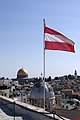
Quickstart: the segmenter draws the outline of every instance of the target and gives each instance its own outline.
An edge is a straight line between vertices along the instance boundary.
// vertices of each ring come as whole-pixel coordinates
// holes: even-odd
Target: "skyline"
[[[43,23],[43,19],[45,18],[46,25],[51,28],[57,31],[58,31],[75,42],[75,53],[71,53],[63,51],[50,50],[46,50],[46,60],[45,69],[46,77],[51,76],[52,76],[53,79],[55,76],[62,76],[66,74],[74,74],[74,71],[77,70],[79,76],[80,74],[80,62],[79,64],[80,59],[79,54],[80,56],[80,38],[79,40],[80,32],[80,24],[79,26],[80,17],[79,13],[80,9],[80,1],[78,0],[77,1],[73,0],[66,0],[68,1],[60,0],[62,1],[55,0],[47,1],[46,3],[46,0],[42,1],[43,0],[39,1],[35,0],[33,3],[32,0],[13,0],[15,1],[7,0],[1,0],[0,3],[0,53],[1,57],[0,62],[0,77],[5,77],[12,78],[16,77],[17,72],[22,66],[28,71],[29,77],[39,77],[42,72],[43,74],[43,30],[44,32]]]

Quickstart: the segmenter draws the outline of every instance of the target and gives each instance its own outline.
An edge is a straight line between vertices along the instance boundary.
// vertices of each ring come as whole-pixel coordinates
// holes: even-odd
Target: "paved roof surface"
[[[63,116],[70,119],[71,120],[80,120],[80,110],[55,110],[58,115]]]
[[[14,111],[12,111],[9,109],[4,105],[0,103],[0,120],[14,120]],[[15,114],[15,120],[32,120],[31,116],[27,115],[22,116],[17,114]]]

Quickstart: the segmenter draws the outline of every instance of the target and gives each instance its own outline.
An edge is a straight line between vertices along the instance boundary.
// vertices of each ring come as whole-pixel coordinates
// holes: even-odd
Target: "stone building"
[[[6,86],[0,86],[0,95],[4,96],[9,97],[9,88]]]
[[[31,90],[30,97],[29,95],[30,104],[40,107],[42,107],[43,109],[44,105],[44,89],[45,91],[45,109],[49,111],[53,111],[54,106],[55,102],[55,97],[54,92],[51,86],[46,82],[45,83],[42,81],[40,81],[34,85]]]

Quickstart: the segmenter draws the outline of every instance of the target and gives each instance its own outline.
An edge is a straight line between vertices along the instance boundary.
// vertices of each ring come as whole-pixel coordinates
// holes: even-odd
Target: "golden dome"
[[[18,70],[17,74],[17,78],[21,78],[28,77],[28,73],[27,72],[24,68],[22,68]]]

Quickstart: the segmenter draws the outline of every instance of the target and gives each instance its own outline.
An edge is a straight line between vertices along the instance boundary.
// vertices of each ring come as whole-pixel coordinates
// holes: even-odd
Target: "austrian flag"
[[[71,40],[62,34],[52,29],[45,26],[44,28],[45,40],[45,49],[50,50],[59,50],[71,52],[75,52],[74,48],[74,44],[76,44]]]

